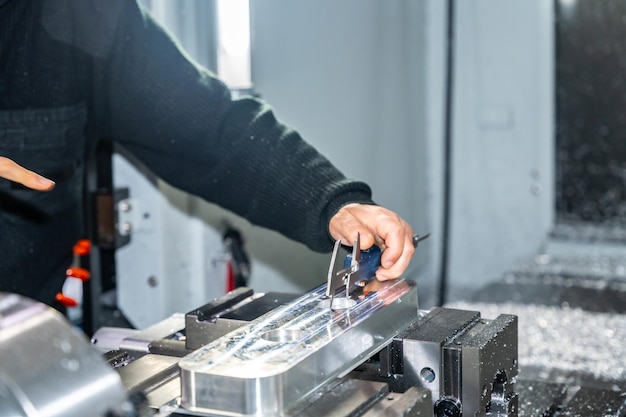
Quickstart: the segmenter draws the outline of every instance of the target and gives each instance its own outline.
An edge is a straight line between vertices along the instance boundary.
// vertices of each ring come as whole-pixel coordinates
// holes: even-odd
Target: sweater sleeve
[[[111,137],[122,144],[164,180],[179,188],[215,203],[242,216],[255,224],[275,230],[318,251],[330,250],[332,244],[328,231],[329,219],[341,206],[351,202],[372,203],[370,187],[362,182],[348,179],[295,131],[280,123],[266,104],[254,98],[231,99],[228,89],[208,71],[194,63],[154,20],[134,2],[125,1],[116,24],[114,39],[105,63],[107,94],[102,99],[107,101]]]

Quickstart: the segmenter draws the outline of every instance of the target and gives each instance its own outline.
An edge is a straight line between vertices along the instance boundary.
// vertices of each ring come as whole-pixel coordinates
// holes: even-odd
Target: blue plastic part
[[[375,277],[377,269],[381,266],[381,257],[382,251],[376,244],[370,248],[366,250],[362,250],[360,253],[361,257],[358,273],[356,275],[357,279],[362,280],[369,280]],[[349,268],[352,261],[352,252],[345,257],[344,268]]]

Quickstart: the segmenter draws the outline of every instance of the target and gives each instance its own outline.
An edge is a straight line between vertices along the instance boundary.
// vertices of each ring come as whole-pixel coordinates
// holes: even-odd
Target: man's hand
[[[334,239],[341,239],[342,243],[351,246],[357,238],[357,233],[360,233],[360,239],[361,249],[367,249],[377,243],[383,250],[381,258],[381,267],[377,272],[377,279],[386,280],[400,277],[407,267],[415,251],[412,240],[413,232],[412,227],[395,213],[380,206],[360,204],[349,204],[344,206],[330,219],[329,232]]]
[[[49,191],[54,187],[55,183],[52,181],[34,172],[24,168],[8,158],[0,156],[0,177],[19,183],[31,189],[42,191]]]

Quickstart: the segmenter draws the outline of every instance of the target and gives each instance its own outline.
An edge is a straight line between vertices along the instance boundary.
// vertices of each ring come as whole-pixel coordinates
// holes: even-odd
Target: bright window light
[[[250,57],[250,17],[249,0],[217,0],[217,27],[218,31],[217,72],[218,76],[233,90],[244,90],[252,88]]]

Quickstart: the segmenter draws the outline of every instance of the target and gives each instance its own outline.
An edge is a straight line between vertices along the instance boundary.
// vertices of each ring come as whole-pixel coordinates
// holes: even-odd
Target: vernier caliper
[[[354,243],[351,253],[347,255],[344,262],[343,269],[335,272],[335,266],[339,249],[341,245],[340,240],[335,241],[328,272],[327,281],[326,296],[330,298],[329,307],[332,309],[333,302],[335,294],[341,287],[345,286],[345,296],[349,300],[351,287],[355,282],[360,286],[364,286],[367,282],[376,277],[376,272],[381,264],[382,249],[377,245],[373,245],[370,249],[360,251],[360,232]],[[412,238],[413,247],[417,247],[420,241],[424,240],[430,236],[430,233],[422,236],[414,235]]]

